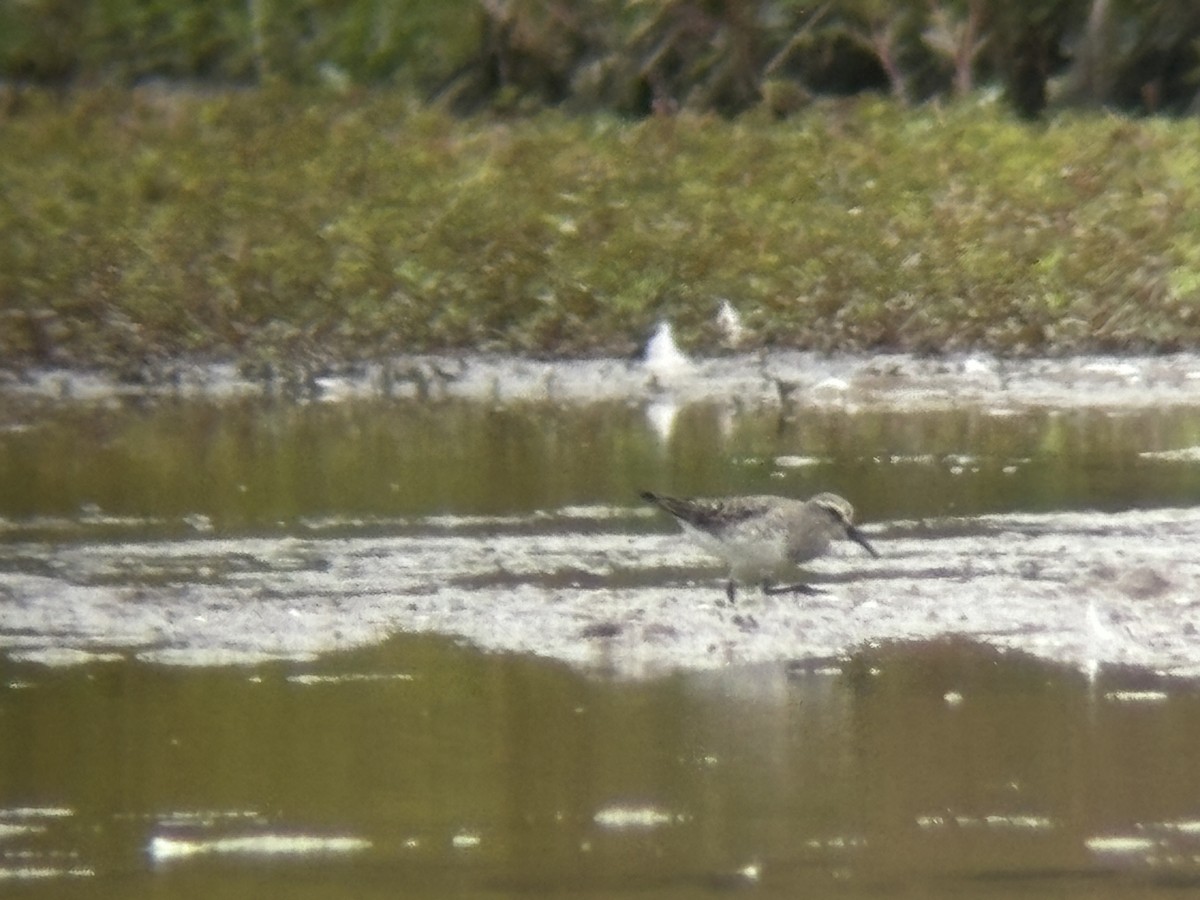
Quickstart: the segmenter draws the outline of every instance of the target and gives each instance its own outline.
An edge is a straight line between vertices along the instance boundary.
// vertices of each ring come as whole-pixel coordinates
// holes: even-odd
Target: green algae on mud
[[[668,316],[692,351],[720,348],[713,315],[726,297],[743,312],[751,346],[936,350],[984,348],[1007,354],[1176,349],[1200,342],[1199,158],[1196,121],[1131,120],[1108,115],[1061,115],[1042,127],[1020,123],[983,98],[952,107],[909,110],[873,98],[822,105],[781,123],[755,113],[730,121],[690,114],[632,122],[604,116],[458,119],[397,92],[334,93],[281,88],[219,93],[148,87],[129,91],[17,92],[4,109],[0,140],[7,203],[0,205],[0,227],[11,239],[0,244],[0,351],[9,367],[41,362],[135,370],[142,362],[184,353],[233,358],[279,368],[319,369],[331,360],[467,347],[554,356],[632,352],[657,318]]]

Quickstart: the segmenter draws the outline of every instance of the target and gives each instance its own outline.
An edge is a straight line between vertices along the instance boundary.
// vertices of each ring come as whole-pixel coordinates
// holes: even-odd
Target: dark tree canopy
[[[0,80],[39,84],[136,83],[150,78],[239,85],[267,82],[407,86],[463,111],[531,109],[548,105],[640,116],[688,108],[731,115],[759,106],[784,116],[816,97],[883,91],[905,104],[960,95],[983,86],[1000,89],[1019,114],[1036,117],[1046,106],[1101,105],[1134,112],[1187,114],[1197,109],[1200,83],[1200,5],[1190,0],[907,0],[829,0],[823,3],[773,0],[413,0],[31,0],[0,4]]]

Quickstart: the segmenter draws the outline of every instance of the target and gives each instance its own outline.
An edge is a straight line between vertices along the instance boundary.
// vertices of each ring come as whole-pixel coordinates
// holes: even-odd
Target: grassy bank
[[[660,315],[676,321],[683,343],[701,351],[720,346],[712,319],[722,297],[741,309],[755,344],[825,348],[992,349],[1003,353],[1160,350],[1200,345],[1200,123],[1079,114],[1028,126],[988,102],[912,111],[873,98],[814,108],[783,123],[752,114],[733,121],[683,115],[633,122],[550,113],[514,120],[454,118],[393,93],[335,94],[290,90],[213,93],[144,89],[70,93],[8,92],[0,114],[0,349],[6,362],[115,365],[185,353],[297,361],[467,347],[555,355],[631,352]]]

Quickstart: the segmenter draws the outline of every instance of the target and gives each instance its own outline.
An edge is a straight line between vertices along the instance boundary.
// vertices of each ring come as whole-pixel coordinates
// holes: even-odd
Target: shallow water
[[[1185,359],[1027,364],[848,361],[716,361],[686,382],[665,385],[623,362],[554,367],[488,362],[382,392],[367,373],[288,399],[212,372],[168,390],[130,390],[76,376],[48,375],[0,390],[0,882],[38,894],[260,896],[265,889],[303,896],[581,894],[693,897],[742,887],[770,894],[1149,896],[1200,884],[1200,765],[1194,761],[1200,655],[1200,362]],[[685,493],[844,493],[883,556],[873,561],[850,543],[809,569],[818,598],[742,596],[736,609],[722,604],[721,570],[635,497],[640,487]]]
[[[124,661],[51,668],[11,662],[0,663],[0,718],[7,736],[0,752],[0,878],[29,895],[65,897],[220,896],[613,896],[704,897],[741,887],[769,896],[1171,897],[1200,885],[1200,768],[1192,749],[1200,738],[1200,694],[1192,687],[1110,669],[1095,680],[1031,660],[954,642],[867,651],[841,663],[767,664],[617,683],[525,657],[481,654],[437,637],[393,637],[371,647],[304,663],[266,663],[248,667],[186,668]]]

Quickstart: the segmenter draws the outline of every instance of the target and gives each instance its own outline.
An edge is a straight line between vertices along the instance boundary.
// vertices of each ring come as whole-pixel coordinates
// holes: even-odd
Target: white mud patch
[[[864,524],[882,558],[872,559],[848,542],[809,569],[809,582],[824,589],[819,597],[742,594],[736,608],[723,604],[722,571],[647,509],[596,507],[523,517],[405,520],[365,524],[328,520],[311,524],[304,536],[123,542],[23,543],[0,544],[0,648],[11,658],[58,666],[132,657],[154,663],[184,665],[252,664],[273,659],[309,660],[321,654],[380,642],[397,632],[456,635],[486,650],[533,654],[627,677],[741,664],[830,658],[879,642],[924,640],[953,634],[1087,670],[1125,664],[1182,677],[1200,676],[1200,509],[1000,516]]]

